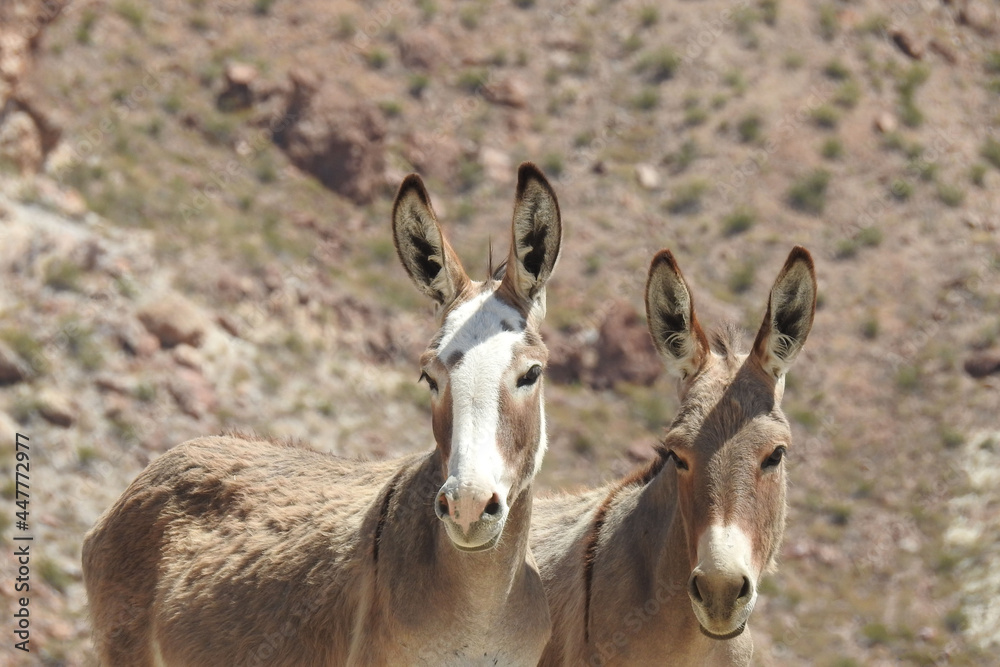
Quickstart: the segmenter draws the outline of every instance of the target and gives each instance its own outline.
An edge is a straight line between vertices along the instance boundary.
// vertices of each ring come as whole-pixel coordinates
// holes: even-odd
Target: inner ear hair
[[[681,272],[671,252],[665,249],[657,253],[651,262],[645,292],[645,298],[648,326],[654,345],[661,355],[671,373],[683,379],[697,373],[705,362],[709,349],[708,340],[695,315],[693,299]]]
[[[403,266],[418,289],[439,303],[447,303],[459,293],[468,280],[457,257],[445,239],[432,207],[429,196],[419,176],[412,174],[404,179],[396,198],[393,209],[393,235],[395,248]]]
[[[814,265],[810,253],[800,246],[795,246],[772,287],[765,316],[754,343],[753,353],[764,369],[774,377],[780,379],[788,370],[801,350],[812,327],[815,311],[817,288]]]
[[[519,168],[512,227],[512,243],[507,265],[507,275],[514,290],[521,299],[530,302],[537,298],[550,276],[558,258],[561,241],[561,217],[557,198],[553,189],[540,170],[534,164],[525,162]]]

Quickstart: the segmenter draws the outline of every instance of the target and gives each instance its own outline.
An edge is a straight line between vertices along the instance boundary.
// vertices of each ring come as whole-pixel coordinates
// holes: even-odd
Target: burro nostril
[[[699,603],[703,602],[702,596],[698,586],[698,577],[699,576],[695,575],[690,578],[689,584],[690,594],[693,599]]]
[[[502,507],[499,496],[494,492],[490,500],[484,508],[484,518],[498,518],[502,512]]]
[[[740,591],[738,598],[740,600],[744,600],[751,595],[751,586],[749,578],[747,576],[743,576],[743,585]]]
[[[435,511],[439,519],[443,519],[449,515],[449,507],[448,500],[445,493],[442,492],[437,495],[435,506]]]

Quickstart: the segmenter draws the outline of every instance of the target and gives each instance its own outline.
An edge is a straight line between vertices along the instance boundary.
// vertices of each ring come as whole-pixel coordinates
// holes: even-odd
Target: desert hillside
[[[552,354],[546,385],[550,446],[538,483],[543,491],[599,485],[643,463],[677,407],[676,394],[646,335],[641,295],[649,261],[658,248],[672,248],[692,288],[702,323],[759,326],[770,284],[793,244],[808,246],[816,260],[821,290],[814,329],[788,380],[783,408],[793,423],[787,531],[777,572],[765,578],[752,621],[756,666],[992,665],[1000,651],[1000,62],[1000,11],[987,0],[820,1],[794,0],[470,0],[299,0],[3,0],[0,6],[0,467],[2,482],[3,609],[14,610],[14,433],[31,437],[32,653],[26,659],[3,634],[0,664],[93,665],[80,563],[81,537],[146,464],[185,438],[236,428],[291,438],[345,456],[393,456],[432,447],[428,393],[417,381],[417,358],[434,332],[432,306],[409,282],[390,241],[393,191],[409,171],[423,175],[444,228],[471,275],[507,250],[516,166],[531,159],[549,175],[559,196],[565,232],[562,255],[549,288],[545,338]]]

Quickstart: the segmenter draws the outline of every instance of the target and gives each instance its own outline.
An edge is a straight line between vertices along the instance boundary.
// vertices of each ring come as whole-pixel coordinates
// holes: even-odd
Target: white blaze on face
[[[486,292],[457,307],[447,318],[437,353],[439,359],[446,361],[458,351],[462,354],[462,361],[450,371],[449,378],[452,402],[452,438],[448,475],[464,487],[488,488],[496,492],[505,504],[514,481],[513,472],[501,454],[497,441],[501,384],[507,381],[504,377],[513,364],[515,346],[525,341],[524,332],[516,329],[522,318],[519,312],[495,296],[493,292]],[[515,327],[515,331],[505,331],[503,321]]]

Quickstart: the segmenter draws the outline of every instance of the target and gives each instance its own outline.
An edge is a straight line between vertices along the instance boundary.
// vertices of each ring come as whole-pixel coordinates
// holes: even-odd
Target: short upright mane
[[[745,336],[745,330],[734,323],[730,322],[723,325],[718,329],[712,332],[711,337],[712,349],[718,354],[728,361],[734,359],[740,355],[745,354],[746,350],[743,343]]]

